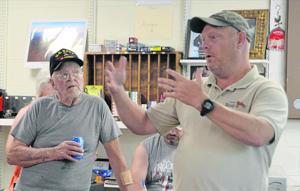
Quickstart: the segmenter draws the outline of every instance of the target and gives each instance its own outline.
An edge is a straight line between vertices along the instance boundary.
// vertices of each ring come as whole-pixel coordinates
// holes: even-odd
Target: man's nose
[[[202,48],[205,49],[203,50],[208,49],[208,43],[205,41],[202,42]]]

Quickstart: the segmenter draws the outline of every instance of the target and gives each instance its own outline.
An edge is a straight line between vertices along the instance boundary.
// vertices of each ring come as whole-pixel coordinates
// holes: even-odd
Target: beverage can
[[[84,145],[84,141],[82,137],[74,137],[73,136],[72,141],[80,143],[80,148],[83,149]],[[83,159],[83,156],[73,156],[73,158],[79,160]]]

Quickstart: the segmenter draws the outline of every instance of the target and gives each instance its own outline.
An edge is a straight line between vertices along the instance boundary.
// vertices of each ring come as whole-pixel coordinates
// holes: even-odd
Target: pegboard
[[[1,0],[0,3],[0,44],[0,89],[6,89],[6,50],[7,28],[8,10],[8,0]]]

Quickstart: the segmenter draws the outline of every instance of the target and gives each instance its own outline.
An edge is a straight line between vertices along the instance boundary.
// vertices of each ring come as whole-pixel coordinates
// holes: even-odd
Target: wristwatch
[[[214,110],[214,105],[213,101],[212,101],[209,99],[205,99],[202,104],[202,106],[200,114],[202,116],[204,116]]]

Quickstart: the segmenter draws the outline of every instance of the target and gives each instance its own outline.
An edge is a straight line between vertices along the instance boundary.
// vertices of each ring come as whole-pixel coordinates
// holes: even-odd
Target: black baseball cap
[[[202,33],[203,28],[208,24],[212,26],[221,27],[230,26],[234,28],[240,32],[245,32],[249,43],[251,41],[251,37],[250,30],[248,23],[244,17],[233,11],[225,10],[222,11],[214,14],[208,17],[195,17],[191,19],[190,23],[190,27],[192,31],[198,33]]]
[[[80,67],[83,66],[83,61],[80,59],[78,57],[73,51],[66,49],[63,48],[55,53],[50,57],[50,74],[52,77],[53,72],[59,70],[60,68],[63,64],[64,63],[68,61],[73,61],[77,63]]]

